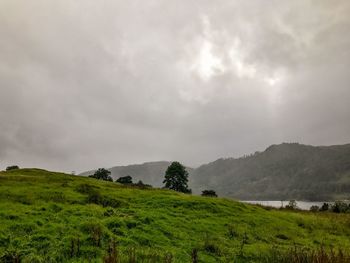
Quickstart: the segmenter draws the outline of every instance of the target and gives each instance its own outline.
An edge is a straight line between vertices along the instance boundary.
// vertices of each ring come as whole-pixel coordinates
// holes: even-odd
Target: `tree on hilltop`
[[[167,169],[165,174],[165,178],[163,182],[165,184],[165,188],[166,188],[180,192],[187,193],[191,193],[191,191],[188,187],[188,173],[185,168],[181,163],[177,162],[173,162]]]
[[[90,175],[89,177],[101,180],[109,181],[113,181],[112,177],[110,176],[111,172],[108,170],[104,168],[100,168],[93,174],[95,175]]]

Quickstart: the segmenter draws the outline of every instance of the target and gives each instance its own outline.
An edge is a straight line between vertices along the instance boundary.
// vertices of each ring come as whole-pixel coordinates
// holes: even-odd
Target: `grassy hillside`
[[[350,144],[344,145],[321,147],[317,147],[292,143],[285,143],[278,145],[273,145],[269,147],[263,152],[258,152],[252,155],[237,159],[232,158],[226,159],[220,159],[214,162],[201,166],[194,171],[191,177],[193,188],[198,191],[204,189],[215,189],[222,196],[226,196],[246,200],[289,200],[293,199],[322,201],[327,200],[346,199],[350,198]]]
[[[141,189],[123,186],[116,183],[100,181],[90,178],[75,176],[35,169],[23,169],[0,173],[0,262],[104,262],[114,262],[112,258],[117,256],[123,262],[191,262],[191,257],[198,251],[199,262],[261,262],[264,255],[270,255],[272,251],[286,251],[295,246],[310,249],[316,249],[323,245],[325,249],[333,248],[350,249],[350,215],[314,214],[306,212],[292,212],[266,209],[219,198],[210,198],[187,195],[165,190],[151,189]]]

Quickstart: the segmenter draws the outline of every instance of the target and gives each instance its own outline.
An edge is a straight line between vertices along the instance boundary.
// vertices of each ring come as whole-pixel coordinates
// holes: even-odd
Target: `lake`
[[[257,204],[265,206],[273,207],[277,208],[286,207],[284,206],[288,205],[289,201],[259,201],[254,200],[250,201],[242,201],[240,202],[252,204]],[[311,206],[315,206],[321,207],[325,202],[328,203],[332,204],[334,202],[329,202],[325,201],[321,202],[316,202],[300,201],[296,201],[297,205],[298,208],[302,210],[309,210]]]

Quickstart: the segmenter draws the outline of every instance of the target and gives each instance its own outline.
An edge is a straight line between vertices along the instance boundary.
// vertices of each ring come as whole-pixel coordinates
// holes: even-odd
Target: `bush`
[[[327,203],[323,203],[323,204],[320,209],[320,211],[328,211],[329,209],[329,204]]]
[[[99,168],[94,174],[95,175],[90,175],[89,177],[101,180],[110,181],[112,182],[113,180],[111,176],[110,177],[111,172],[108,170],[103,168]]]
[[[87,184],[82,184],[78,185],[75,189],[77,192],[84,194],[88,194],[94,192],[96,192],[97,187],[95,186],[94,186]]]
[[[217,195],[215,191],[213,190],[203,190],[201,195],[204,196],[213,197],[217,197]]]
[[[340,201],[336,201],[332,206],[331,208],[332,212],[337,213],[345,213],[349,211],[349,209],[348,205],[344,202]]]
[[[206,252],[211,253],[216,255],[220,255],[221,253],[220,249],[217,244],[218,243],[217,240],[213,239],[208,233],[206,233],[204,241],[204,245],[203,247]]]
[[[6,171],[16,170],[19,169],[19,166],[15,165],[11,166],[6,167]]]
[[[86,202],[89,203],[99,204],[101,203],[101,199],[102,197],[100,193],[101,192],[96,191],[93,191],[89,192],[87,197]]]
[[[101,196],[100,203],[98,203],[104,207],[109,207],[116,208],[121,206],[122,205],[122,201],[117,199],[112,198],[107,196]]]
[[[122,201],[108,196],[101,195],[101,193],[95,190],[89,192],[86,201],[88,203],[93,203],[98,205],[102,205],[104,207],[109,207],[116,208],[121,206],[122,205]]]
[[[140,188],[141,189],[153,188],[152,187],[152,185],[146,184],[145,184],[140,180],[135,184],[133,185],[136,186]]]
[[[116,180],[116,182],[123,184],[132,184],[132,177],[128,175],[128,176],[121,177]]]
[[[294,200],[290,200],[288,204],[288,205],[285,206],[286,210],[287,209],[293,210],[298,209],[297,204],[298,203]]]
[[[220,250],[219,248],[214,242],[210,241],[206,241],[204,245],[204,249],[206,252],[218,255],[220,255]]]
[[[104,235],[102,226],[99,223],[89,222],[87,223],[86,223],[82,226],[84,231],[88,233],[90,237],[91,238],[89,238],[93,245],[99,247],[101,246],[102,239]]]
[[[310,211],[313,212],[317,212],[321,209],[316,205],[314,205],[310,207]]]

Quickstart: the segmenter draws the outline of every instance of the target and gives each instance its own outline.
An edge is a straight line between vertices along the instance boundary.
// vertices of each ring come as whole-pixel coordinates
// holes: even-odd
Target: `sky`
[[[21,167],[38,167],[52,170],[81,172],[95,168],[163,160],[176,160],[193,167],[224,157],[238,157],[283,142],[296,142],[315,145],[350,144],[350,0],[295,0],[291,1],[233,0],[191,0],[187,1],[171,0],[98,0],[0,0],[0,170],[15,163]]]

